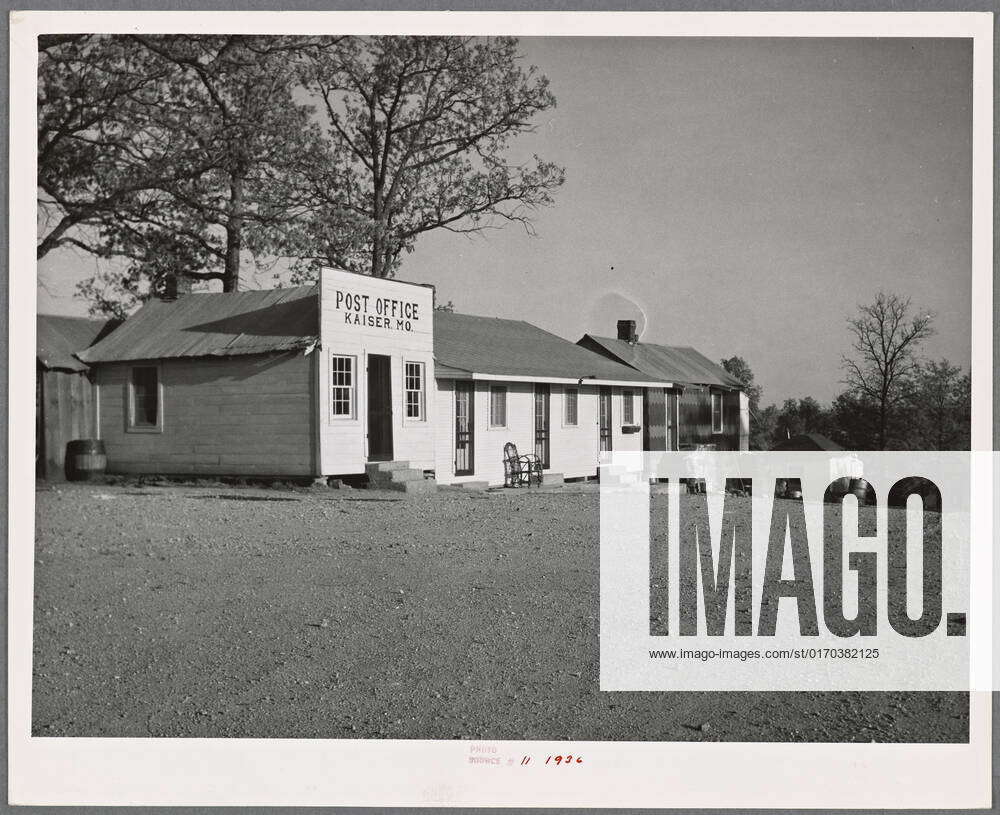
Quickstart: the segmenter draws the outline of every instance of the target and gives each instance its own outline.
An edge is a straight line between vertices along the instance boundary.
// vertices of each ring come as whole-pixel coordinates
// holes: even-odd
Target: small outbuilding
[[[69,441],[93,437],[97,431],[96,404],[88,365],[80,361],[75,354],[86,349],[114,329],[120,321],[37,314],[36,327],[36,476],[43,478],[60,478],[64,472],[66,446]]]
[[[843,447],[821,434],[815,433],[804,433],[794,435],[772,446],[771,451],[842,451]]]

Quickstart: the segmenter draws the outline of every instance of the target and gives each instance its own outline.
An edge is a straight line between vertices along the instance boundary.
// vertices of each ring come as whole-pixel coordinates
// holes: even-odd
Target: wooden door
[[[535,451],[535,455],[541,460],[543,469],[548,469],[550,465],[550,384],[535,384],[534,399]]]
[[[661,388],[644,388],[643,393],[643,449],[649,451],[663,451],[669,449],[668,429],[669,423],[666,413],[666,405],[665,390]]]
[[[475,446],[474,431],[474,387],[472,382],[455,381],[455,475],[472,475],[474,471],[474,450]]]
[[[665,450],[679,450],[678,423],[678,391],[674,390],[667,390],[665,396],[666,440]]]
[[[599,391],[599,432],[600,442],[599,451],[604,452],[611,451],[613,447],[612,442],[612,392],[610,387],[602,386]]]
[[[388,355],[368,355],[367,390],[368,439],[368,461],[389,461],[393,459],[392,395],[391,380],[391,361]]]

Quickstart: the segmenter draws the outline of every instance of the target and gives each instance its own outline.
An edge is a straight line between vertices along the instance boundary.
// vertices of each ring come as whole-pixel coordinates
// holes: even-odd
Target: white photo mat
[[[27,352],[35,339],[36,281],[34,254],[37,36],[42,33],[75,32],[429,34],[638,37],[960,37],[974,40],[972,324],[972,451],[992,452],[992,238],[993,60],[992,15],[981,13],[846,13],[398,12],[14,12],[11,16],[10,382],[9,535],[9,795],[11,804],[137,805],[568,806],[574,807],[975,808],[990,806],[990,693],[972,692],[968,744],[837,744],[622,742],[475,742],[471,741],[55,738],[31,737],[34,498],[33,464],[34,368]],[[534,756],[533,765],[475,765],[468,762],[471,745],[495,746],[502,757]],[[586,766],[554,773],[543,764],[546,754],[586,754]]]

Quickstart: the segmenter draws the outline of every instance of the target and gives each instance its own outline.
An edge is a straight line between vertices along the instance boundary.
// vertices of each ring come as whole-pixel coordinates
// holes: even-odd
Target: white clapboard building
[[[435,311],[432,287],[325,269],[316,285],[263,291],[184,294],[172,300],[151,300],[106,337],[76,354],[89,367],[94,389],[95,427],[107,450],[108,472],[245,476],[347,476],[376,470],[418,488],[425,475],[439,483],[504,483],[504,445],[513,442],[521,453],[537,453],[550,479],[594,477],[602,450],[641,450],[647,389],[662,396],[685,386],[556,336],[526,322]]]

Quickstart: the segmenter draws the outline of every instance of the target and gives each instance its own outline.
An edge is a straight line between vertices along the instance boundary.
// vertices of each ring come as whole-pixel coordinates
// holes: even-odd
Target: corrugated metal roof
[[[184,295],[173,301],[151,300],[107,337],[77,356],[86,363],[185,357],[231,356],[286,351],[306,348],[318,341],[319,327],[318,289],[315,285],[289,288],[229,293],[203,293]]]
[[[578,342],[585,344],[589,341],[604,349],[626,364],[648,375],[683,384],[715,385],[724,387],[742,389],[741,382],[695,349],[690,347],[669,346],[639,342],[632,345],[623,340],[595,336],[587,334]]]
[[[115,330],[86,350],[75,349],[80,360],[91,363],[186,357],[230,356],[304,349],[319,341],[319,301],[317,285],[270,290],[185,295],[174,301],[151,300]],[[678,366],[669,367],[671,375],[621,363],[559,337],[526,322],[446,312],[434,312],[434,350],[436,375],[450,377],[467,377],[473,374],[514,377],[636,382],[709,382],[707,378],[678,377]],[[683,352],[709,370],[718,368],[692,349],[663,349]],[[691,363],[680,372],[690,373]]]
[[[526,322],[446,312],[434,312],[434,349],[436,374],[440,376],[479,374],[540,378],[567,379],[591,378],[607,381],[659,382],[664,381],[615,362]]]
[[[36,320],[36,356],[38,361],[48,369],[58,369],[72,371],[86,371],[88,366],[75,357],[75,353],[82,351],[110,332],[121,321],[108,319],[91,319],[78,317],[38,314]]]

